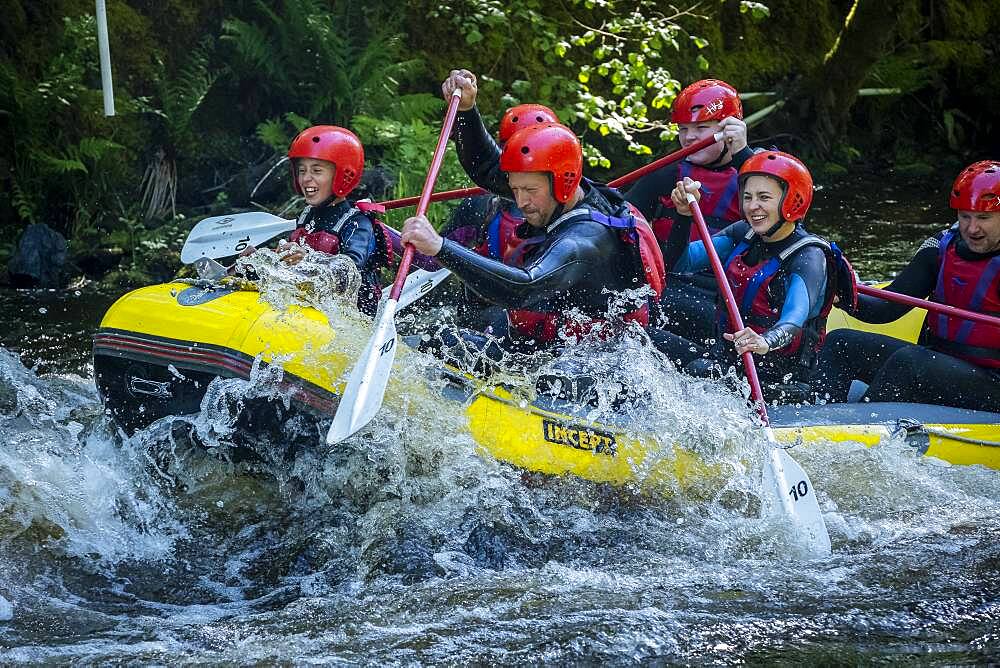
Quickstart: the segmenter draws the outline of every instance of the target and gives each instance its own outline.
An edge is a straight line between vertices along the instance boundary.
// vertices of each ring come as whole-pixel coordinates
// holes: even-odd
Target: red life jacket
[[[583,207],[574,209],[547,226],[549,231],[568,220],[581,219],[593,220],[618,231],[629,250],[638,274],[640,269],[645,282],[653,289],[657,301],[661,295],[665,284],[665,273],[661,251],[651,228],[640,212],[631,203],[623,203],[614,217]],[[508,309],[508,317],[511,326],[523,336],[542,342],[554,341],[560,334],[567,337],[581,337],[596,331],[603,337],[611,337],[614,328],[605,319],[592,319],[585,321],[567,320],[563,314],[534,311],[523,309]],[[522,267],[525,253],[530,247],[542,242],[547,237],[539,236],[522,241],[521,245],[510,247],[509,255],[503,258],[504,263]],[[636,322],[645,327],[649,322],[648,304],[644,304],[622,316],[623,323]]]
[[[522,266],[523,258],[519,260],[514,259],[516,248],[524,245],[524,241],[517,237],[516,230],[521,224],[525,222],[523,218],[515,215],[511,210],[501,207],[486,225],[483,241],[473,249],[481,255],[503,261],[514,266]]]
[[[693,164],[685,159],[678,164],[678,180],[688,177],[701,183],[701,197],[699,204],[713,234],[720,229],[711,226],[711,220],[720,220],[726,223],[736,222],[742,218],[739,195],[738,171],[732,167],[716,170]],[[659,212],[663,214],[651,223],[657,239],[665,243],[675,220],[671,215],[673,211],[663,211],[663,209],[674,210],[675,206],[668,193],[659,197],[662,206]],[[689,240],[696,241],[700,239],[696,227],[692,226]]]
[[[370,264],[376,267],[387,266],[391,264],[394,258],[392,240],[384,225],[374,214],[384,213],[385,209],[381,204],[360,201],[356,203],[341,216],[332,227],[332,232],[324,231],[310,231],[304,222],[313,207],[306,206],[299,217],[296,229],[289,235],[289,241],[304,244],[320,252],[335,255],[340,252],[340,232],[344,225],[358,212],[368,215],[373,224],[375,247]]]
[[[931,299],[936,302],[972,311],[1000,317],[1000,256],[978,260],[967,260],[960,257],[956,248],[957,234],[953,227],[942,237],[939,247],[939,269],[937,283]],[[1000,326],[974,322],[942,314],[928,313],[925,323],[928,342],[932,348],[984,367],[1000,369]]]
[[[827,257],[827,281],[824,302],[818,315],[806,321],[790,344],[773,352],[785,356],[799,355],[806,366],[811,366],[826,337],[826,321],[836,297],[848,307],[857,303],[856,285],[853,279],[853,271],[837,246],[815,235],[805,236],[774,257],[761,259],[757,264],[749,265],[743,261],[755,235],[751,228],[726,261],[726,275],[746,325],[758,333],[763,333],[778,322],[783,304],[772,304],[769,295],[769,285],[781,268],[802,248],[812,245],[819,246]],[[732,332],[725,310],[720,308],[720,323],[725,331]]]
[[[378,279],[378,269],[390,265],[394,258],[392,240],[387,229],[375,215],[386,211],[382,205],[370,202],[360,201],[355,203],[335,222],[330,231],[309,231],[309,226],[305,221],[312,207],[307,206],[299,216],[297,226],[289,236],[289,241],[304,244],[317,251],[333,255],[339,254],[341,244],[340,233],[344,225],[355,215],[361,213],[367,215],[373,224],[373,247],[367,266],[371,271],[362,271],[363,282],[358,292],[358,306],[363,311],[372,315],[381,297],[382,289]]]

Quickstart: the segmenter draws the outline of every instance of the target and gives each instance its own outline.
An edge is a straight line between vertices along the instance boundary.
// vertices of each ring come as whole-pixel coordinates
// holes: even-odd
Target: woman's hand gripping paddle
[[[327,437],[327,443],[331,445],[338,443],[355,433],[370,421],[381,407],[395,355],[396,345],[395,315],[414,252],[413,246],[407,243],[389,297],[382,305],[376,317],[375,330],[353,371],[343,393]],[[461,96],[461,89],[456,89],[451,99],[416,211],[416,215],[425,215],[436,179],[441,166]]]
[[[751,395],[765,428],[766,435],[773,447],[767,458],[764,473],[764,487],[773,495],[792,528],[811,553],[822,555],[831,553],[831,540],[818,504],[812,484],[806,473],[784,448],[779,446],[770,425],[752,352],[747,351],[742,357],[746,374],[751,388]],[[720,291],[724,296],[732,331],[741,331],[744,326],[736,301],[712,241],[711,236],[695,196],[689,192],[687,197],[698,231],[707,253]]]

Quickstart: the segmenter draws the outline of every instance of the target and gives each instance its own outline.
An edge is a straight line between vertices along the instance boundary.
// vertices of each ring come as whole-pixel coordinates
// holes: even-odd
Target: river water
[[[84,290],[0,292],[4,324],[0,354],[0,664],[62,664],[538,663],[795,664],[917,663],[928,665],[987,663],[1000,655],[1000,482],[995,471],[920,458],[904,443],[798,448],[791,451],[813,480],[833,541],[833,556],[815,560],[793,554],[781,532],[755,517],[751,500],[760,471],[753,447],[761,441],[739,397],[719,387],[702,387],[699,401],[684,408],[684,425],[663,424],[666,442],[678,437],[694,450],[741,439],[746,447],[731,456],[728,495],[679,493],[667,498],[578,481],[529,475],[476,453],[460,410],[425,392],[407,406],[392,400],[370,431],[327,454],[318,448],[253,466],[226,458],[224,443],[233,401],[209,402],[202,414],[161,422],[129,439],[118,433],[101,411],[89,358],[90,337],[114,296]],[[837,238],[865,277],[885,277],[900,266],[923,238],[949,223],[949,212],[922,189],[899,183],[876,195],[855,184],[840,184],[818,192],[814,228]],[[684,378],[637,380],[666,403]],[[267,378],[218,384],[219,397],[245,397]],[[208,435],[210,451],[192,444],[192,433]],[[278,446],[262,438],[257,447],[265,454]]]

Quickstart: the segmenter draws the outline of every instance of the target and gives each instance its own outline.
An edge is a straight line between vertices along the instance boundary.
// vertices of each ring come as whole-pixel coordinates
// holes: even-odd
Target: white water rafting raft
[[[141,428],[164,416],[197,413],[209,383],[216,378],[249,378],[255,364],[279,362],[283,370],[281,384],[293,408],[329,421],[337,407],[346,372],[356,359],[337,345],[338,332],[323,313],[311,308],[294,306],[278,311],[263,301],[257,291],[179,282],[143,288],[124,295],[108,310],[94,339],[94,364],[98,387],[110,415],[127,431]],[[663,456],[663,445],[628,417],[592,420],[593,408],[543,396],[513,396],[506,386],[488,384],[441,364],[442,398],[458,402],[467,416],[469,431],[477,443],[494,458],[533,471],[549,474],[571,474],[597,482],[628,484],[641,470],[644,481],[651,477],[681,480],[696,474],[704,467],[698,456],[677,444],[668,458]],[[977,464],[1000,469],[1000,414],[921,404],[891,403],[851,403],[771,407],[771,422],[778,440],[791,443],[824,444],[848,441],[874,445],[887,438],[902,438],[925,454],[956,464]],[[835,310],[829,327],[863,328],[915,341],[924,315],[915,309],[899,320],[884,326],[864,325]]]

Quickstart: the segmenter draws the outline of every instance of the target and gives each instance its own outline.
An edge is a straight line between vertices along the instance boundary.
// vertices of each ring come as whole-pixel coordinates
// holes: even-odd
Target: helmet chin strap
[[[705,168],[710,168],[723,165],[731,161],[731,157],[729,154],[729,145],[723,140],[723,149],[719,156],[713,161],[704,165]]]
[[[557,201],[556,206],[550,216],[548,221],[546,221],[544,226],[547,226],[557,220],[561,216],[565,208],[565,204]],[[547,173],[550,187],[550,192],[555,199],[554,188],[554,177],[552,173]]]
[[[786,222],[790,222],[782,218],[778,218],[780,220],[773,225],[761,236],[767,238],[771,237],[773,235],[783,227]]]

